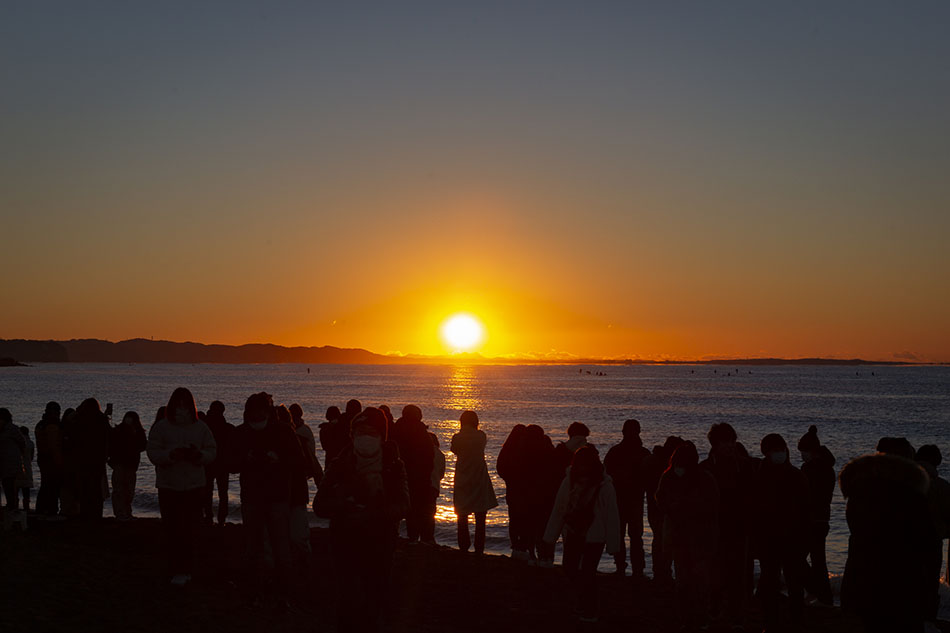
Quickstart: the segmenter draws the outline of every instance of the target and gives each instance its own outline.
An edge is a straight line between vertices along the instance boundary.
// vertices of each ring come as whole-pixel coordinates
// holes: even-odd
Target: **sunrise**
[[[0,475],[3,504],[0,558],[14,598],[0,613],[0,631],[516,631],[930,632],[950,629],[950,490],[941,451],[950,449],[950,74],[950,5],[938,2],[729,3],[499,2],[308,3],[235,1],[124,3],[0,2],[0,267]]]

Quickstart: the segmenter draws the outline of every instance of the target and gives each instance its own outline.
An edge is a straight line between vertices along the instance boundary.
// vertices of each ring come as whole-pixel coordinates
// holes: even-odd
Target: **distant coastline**
[[[305,364],[432,364],[459,363],[505,365],[526,364],[549,365],[679,365],[748,366],[783,365],[854,366],[873,365],[906,366],[929,364],[900,361],[877,361],[858,359],[803,358],[794,359],[766,358],[681,360],[607,359],[588,358],[542,359],[529,357],[511,358],[493,358],[470,353],[450,356],[384,355],[357,348],[319,347],[288,347],[272,344],[216,345],[188,342],[155,341],[147,339],[136,339],[114,342],[96,339],[48,340],[0,339],[0,357],[13,362],[9,364],[60,362],[91,363],[116,363],[253,364],[257,363],[272,364],[298,363]]]

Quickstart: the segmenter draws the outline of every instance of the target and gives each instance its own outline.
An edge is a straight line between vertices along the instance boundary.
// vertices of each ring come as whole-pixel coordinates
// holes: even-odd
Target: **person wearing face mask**
[[[670,555],[675,572],[675,597],[684,630],[708,625],[711,571],[718,541],[719,490],[714,477],[699,465],[698,454],[694,443],[687,441],[677,447],[670,458],[668,467],[660,479],[656,493],[656,502],[665,516],[663,529],[664,549]]]
[[[337,602],[338,631],[377,631],[381,624],[382,607],[389,592],[388,584],[395,547],[396,527],[409,508],[409,493],[406,471],[395,442],[387,440],[387,419],[379,409],[368,407],[353,418],[351,439],[336,458],[329,463],[314,500],[314,510],[317,515],[330,519],[331,558],[339,594]]]
[[[194,547],[201,520],[202,494],[206,483],[204,466],[213,461],[216,455],[216,446],[213,435],[205,423],[198,419],[194,397],[188,389],[181,387],[173,392],[165,409],[165,415],[154,423],[149,431],[146,449],[147,456],[155,466],[161,518],[166,531],[167,554],[172,585],[183,586],[190,582],[194,564]]]
[[[778,630],[781,578],[783,574],[788,592],[789,620],[793,627],[800,626],[803,604],[803,572],[810,518],[808,481],[804,474],[790,463],[788,447],[784,439],[779,434],[768,434],[762,440],[760,446],[763,456],[754,489],[753,550],[760,562],[760,575],[758,591],[762,604],[767,632]]]
[[[234,431],[232,472],[239,473],[241,509],[247,549],[247,587],[257,604],[270,597],[265,595],[266,579],[273,578],[271,585],[278,608],[285,607],[290,584],[290,575],[292,563],[290,526],[291,508],[295,482],[305,481],[306,466],[300,445],[290,425],[279,423],[271,395],[261,391],[246,398],[243,416],[244,422]]]
[[[801,469],[809,482],[809,524],[807,542],[807,555],[810,559],[810,564],[806,564],[804,584],[806,589],[818,602],[829,606],[833,605],[833,597],[826,564],[825,545],[830,523],[830,506],[837,482],[837,475],[834,467],[836,459],[829,449],[821,444],[818,438],[817,427],[813,424],[799,441],[798,446],[803,462]]]
[[[741,630],[744,626],[747,598],[751,593],[753,573],[753,563],[749,551],[749,507],[755,474],[755,465],[738,438],[735,430],[727,421],[712,425],[707,435],[710,445],[709,455],[700,465],[715,478],[720,492],[719,539],[712,574],[712,611],[735,630]]]

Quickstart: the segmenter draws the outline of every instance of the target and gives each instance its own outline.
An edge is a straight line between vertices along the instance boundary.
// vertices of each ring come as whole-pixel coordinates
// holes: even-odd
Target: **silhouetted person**
[[[720,615],[734,627],[742,627],[747,607],[747,599],[752,591],[753,569],[749,539],[749,526],[752,489],[756,476],[755,464],[738,440],[736,432],[730,424],[724,422],[712,425],[707,435],[710,445],[709,455],[700,465],[715,478],[720,495],[719,518],[719,537],[713,562],[711,603],[713,614]]]
[[[623,437],[622,441],[609,449],[604,459],[604,466],[613,481],[620,513],[620,548],[615,559],[618,574],[623,575],[627,566],[624,539],[625,534],[629,534],[630,542],[630,562],[633,578],[639,580],[644,578],[645,556],[643,546],[643,524],[645,481],[645,461],[650,455],[649,449],[644,448],[640,436],[640,422],[634,419],[629,419],[624,422],[622,431]]]
[[[280,423],[271,395],[261,392],[248,396],[243,413],[244,422],[235,430],[233,470],[240,473],[240,494],[242,519],[245,531],[247,550],[249,588],[256,600],[262,599],[265,579],[272,575],[267,561],[268,553],[273,557],[274,588],[279,602],[288,594],[292,562],[291,555],[291,505],[295,502],[305,467],[300,445],[289,423]]]
[[[560,471],[562,478],[568,467],[572,462],[574,452],[582,446],[587,445],[587,438],[590,434],[590,430],[585,424],[578,422],[574,422],[568,426],[567,433],[569,439],[558,444],[555,449],[555,461]]]
[[[348,424],[344,423],[342,414],[337,406],[330,406],[326,412],[326,422],[319,424],[319,439],[325,455],[325,464],[328,469],[331,461],[337,457],[350,442],[350,430]]]
[[[199,420],[193,395],[187,388],[178,387],[171,395],[162,418],[156,421],[149,430],[146,452],[149,459],[155,466],[161,518],[166,535],[167,558],[172,585],[180,587],[191,581],[197,537],[201,522],[201,508],[206,481],[205,466],[213,461],[216,455],[216,446],[213,435],[207,425]]]
[[[527,440],[527,426],[517,423],[511,430],[500,451],[496,463],[496,470],[505,483],[506,488],[505,495],[509,521],[509,534],[512,550],[512,558],[518,560],[527,560],[529,542],[528,497],[531,493],[528,487],[527,472],[528,465],[525,453],[525,444]]]
[[[559,535],[563,534],[563,567],[573,582],[578,600],[577,608],[582,621],[596,621],[597,609],[595,583],[598,564],[606,546],[608,554],[615,555],[619,552],[622,538],[616,494],[610,476],[605,473],[596,449],[586,445],[575,452],[572,463],[559,489],[543,540],[553,547]]]
[[[22,507],[25,513],[30,511],[31,497],[31,492],[34,484],[33,471],[33,463],[35,455],[35,445],[29,435],[29,429],[25,426],[20,426],[19,430],[25,441],[25,445],[21,455],[22,468],[16,484],[22,499]]]
[[[382,608],[389,593],[388,585],[395,545],[395,528],[409,507],[409,495],[405,469],[396,444],[387,440],[387,424],[384,413],[370,406],[352,421],[352,437],[336,460],[329,462],[314,503],[315,512],[330,519],[331,551],[335,584],[339,590],[337,605],[338,631],[379,631]]]
[[[798,626],[801,620],[804,596],[803,575],[808,532],[810,524],[809,485],[805,475],[789,462],[789,452],[785,440],[779,434],[768,434],[762,440],[760,446],[763,457],[754,489],[754,506],[752,544],[760,563],[758,594],[762,602],[767,631],[777,630],[780,620],[779,614],[781,579],[784,575],[788,595],[789,621],[793,626]]]
[[[806,565],[804,582],[806,590],[825,605],[833,605],[833,596],[828,575],[825,546],[830,527],[830,507],[837,481],[837,474],[834,467],[836,459],[829,449],[820,443],[816,426],[812,425],[799,441],[798,446],[803,462],[801,469],[809,483],[809,522],[806,551],[811,563]]]
[[[440,448],[440,442],[436,434],[429,431],[428,435],[433,447],[433,467],[430,480],[430,490],[421,539],[423,543],[435,545],[435,516],[437,508],[437,504],[441,491],[441,482],[445,475],[446,459]]]
[[[288,408],[292,417],[292,425],[295,433],[304,445],[307,476],[313,480],[314,484],[318,484],[323,476],[323,470],[316,453],[316,440],[312,430],[303,418],[303,414],[302,407],[298,404],[294,403]]]
[[[353,420],[363,411],[362,406],[359,400],[355,399],[349,399],[346,404],[344,411],[341,417],[341,421],[346,425],[348,431],[349,431]]]
[[[407,537],[410,543],[418,541],[422,536],[430,506],[431,496],[431,479],[434,460],[434,451],[426,426],[422,421],[422,413],[419,407],[410,404],[403,408],[401,417],[395,422],[393,438],[399,449],[399,454],[406,468],[410,502],[406,518]]]
[[[930,611],[932,600],[932,548],[935,532],[928,505],[929,478],[923,468],[911,460],[895,454],[880,453],[857,458],[846,465],[839,476],[841,492],[847,501],[846,514],[850,533],[847,559],[841,589],[842,608],[859,615],[868,633],[921,632]],[[895,448],[894,444],[884,442],[885,448]],[[905,451],[897,442],[898,451]]]
[[[107,489],[106,466],[109,454],[109,442],[112,430],[107,417],[100,409],[98,401],[93,398],[88,398],[80,404],[76,411],[76,418],[68,434],[69,448],[75,461],[79,497],[80,517],[86,520],[97,520],[103,517],[103,505]]]
[[[213,493],[216,485],[218,493],[218,508],[217,519],[219,527],[225,525],[228,516],[230,467],[233,440],[235,429],[234,425],[227,422],[224,415],[225,406],[222,402],[215,400],[210,405],[205,417],[205,422],[211,431],[217,447],[216,454],[214,461],[206,466],[206,486],[204,494],[202,512],[205,523],[211,523],[213,519]]]
[[[540,426],[531,424],[526,429],[523,453],[526,492],[524,496],[526,522],[526,531],[523,544],[530,560],[535,560],[544,567],[553,567],[554,548],[547,545],[543,539],[547,524],[553,510],[555,498],[565,475],[556,461],[554,445],[550,438]]]
[[[276,411],[278,423],[289,427],[293,432],[300,455],[299,469],[291,475],[290,516],[290,539],[293,561],[297,566],[298,572],[302,574],[309,568],[309,560],[311,551],[310,540],[309,515],[308,507],[310,503],[309,490],[309,479],[311,475],[312,463],[304,437],[297,435],[294,425],[293,416],[288,407],[282,404],[276,407]]]
[[[656,494],[656,501],[664,515],[663,539],[675,569],[675,595],[680,616],[686,628],[702,626],[708,623],[711,574],[718,538],[719,491],[713,476],[699,465],[697,450],[692,442],[684,442],[677,447],[670,458],[669,466],[660,478]]]
[[[384,415],[387,421],[387,435],[390,439],[394,436],[395,424],[395,419],[389,406],[385,404],[382,404],[377,407]]]
[[[79,489],[77,457],[71,446],[71,439],[77,416],[75,409],[67,407],[63,412],[61,420],[61,432],[63,459],[63,474],[62,485],[60,489],[60,512],[62,516],[70,518],[79,516],[80,510]]]
[[[111,430],[109,465],[112,467],[112,506],[114,516],[120,521],[127,521],[133,519],[132,508],[136,485],[137,471],[140,464],[141,454],[147,448],[147,436],[136,411],[129,411],[124,414],[122,422]]]
[[[925,469],[930,479],[930,486],[928,492],[928,502],[934,529],[934,539],[930,548],[930,575],[931,581],[930,600],[926,615],[927,620],[933,622],[935,628],[940,603],[939,592],[944,539],[950,537],[950,483],[938,475],[937,470],[942,461],[941,452],[935,444],[920,446],[915,455],[917,463]]]
[[[36,510],[39,514],[47,516],[56,516],[59,512],[60,491],[63,483],[64,471],[63,438],[60,416],[61,409],[59,403],[51,401],[46,406],[45,411],[41,419],[37,424],[34,431],[37,453],[37,464],[40,470],[40,485],[36,500]]]
[[[18,499],[16,482],[22,471],[22,454],[25,448],[25,442],[23,436],[13,422],[11,412],[5,408],[0,408],[0,481],[6,501],[5,508],[8,512],[15,512],[18,506]]]
[[[653,581],[661,586],[669,586],[672,582],[672,559],[668,549],[664,544],[665,539],[664,535],[665,511],[657,504],[656,493],[660,479],[669,466],[670,460],[676,448],[685,441],[681,438],[676,436],[669,436],[663,445],[656,445],[650,457],[645,460],[645,487],[647,502],[647,515],[653,536],[651,550]]]
[[[476,554],[484,553],[486,529],[485,523],[487,511],[498,505],[485,460],[485,451],[487,440],[486,434],[478,429],[479,421],[477,414],[473,411],[464,411],[460,417],[460,431],[453,436],[451,443],[451,451],[457,456],[453,491],[454,495],[454,504],[457,520],[458,545],[461,551],[467,552],[472,543],[468,525],[468,514],[474,514],[475,521],[474,549]]]

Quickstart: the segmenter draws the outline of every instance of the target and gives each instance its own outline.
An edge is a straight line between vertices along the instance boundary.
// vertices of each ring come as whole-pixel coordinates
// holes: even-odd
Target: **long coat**
[[[488,439],[483,431],[464,427],[460,432],[454,435],[451,442],[451,451],[457,455],[454,484],[454,506],[457,514],[468,514],[478,512],[486,512],[498,505],[485,460],[485,449]]]

